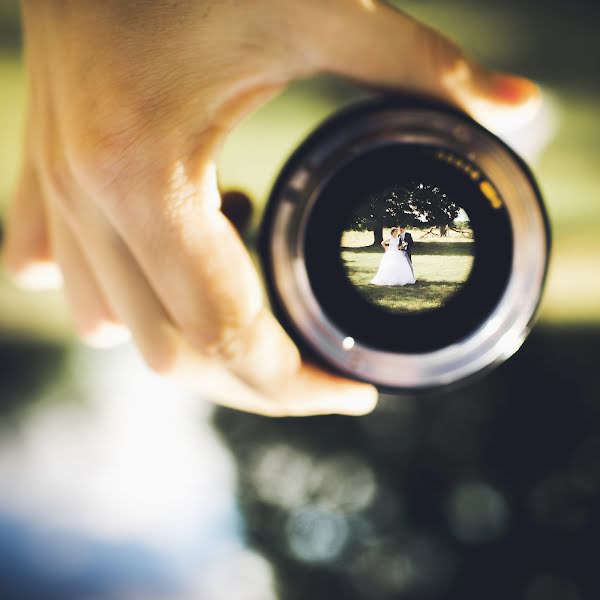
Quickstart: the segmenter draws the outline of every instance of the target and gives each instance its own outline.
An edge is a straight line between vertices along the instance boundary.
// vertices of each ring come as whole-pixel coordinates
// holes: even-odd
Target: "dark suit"
[[[406,252],[410,262],[412,263],[412,249],[414,244],[413,239],[410,233],[409,232],[405,232],[404,236],[404,240],[407,244]],[[399,235],[400,241],[401,239],[400,243],[402,243],[402,235]]]

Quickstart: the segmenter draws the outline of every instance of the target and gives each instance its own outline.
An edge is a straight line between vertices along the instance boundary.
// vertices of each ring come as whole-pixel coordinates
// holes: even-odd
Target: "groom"
[[[408,232],[406,232],[406,227],[402,224],[399,228],[399,236],[400,240],[399,245],[406,241],[407,246],[405,250],[412,267],[412,248],[414,243],[411,234]]]

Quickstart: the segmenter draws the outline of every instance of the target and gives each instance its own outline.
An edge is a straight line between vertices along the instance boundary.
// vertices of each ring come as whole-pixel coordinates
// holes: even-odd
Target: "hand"
[[[7,266],[19,281],[36,286],[59,268],[76,327],[83,337],[96,343],[123,329],[129,330],[149,366],[161,373],[179,375],[186,372],[218,401],[245,410],[274,415],[367,412],[376,404],[374,388],[347,380],[302,363],[297,349],[265,306],[261,284],[250,259],[234,228],[221,211],[214,160],[226,135],[241,118],[297,78],[324,72],[337,73],[368,85],[428,94],[458,105],[481,119],[514,117],[537,96],[535,86],[524,80],[490,72],[466,58],[453,43],[390,7],[373,0],[258,0],[250,4],[228,0],[199,2],[58,0],[22,1],[29,86],[29,100],[23,168],[14,202],[9,210],[4,258]]]

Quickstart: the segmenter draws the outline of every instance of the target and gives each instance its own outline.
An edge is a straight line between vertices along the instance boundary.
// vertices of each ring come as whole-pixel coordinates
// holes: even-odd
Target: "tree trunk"
[[[382,241],[383,241],[383,224],[379,223],[374,226],[373,230],[374,238],[373,246],[378,247],[380,246]]]
[[[447,225],[440,225],[439,227],[439,231],[440,237],[447,237],[447,229],[448,229]]]

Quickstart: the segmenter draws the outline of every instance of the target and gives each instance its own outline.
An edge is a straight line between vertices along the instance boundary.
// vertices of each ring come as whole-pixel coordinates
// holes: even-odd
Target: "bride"
[[[391,230],[391,237],[381,242],[385,250],[384,256],[381,259],[377,273],[371,283],[377,285],[399,285],[414,284],[416,280],[412,266],[405,251],[400,249],[400,241],[398,229],[394,227]]]

